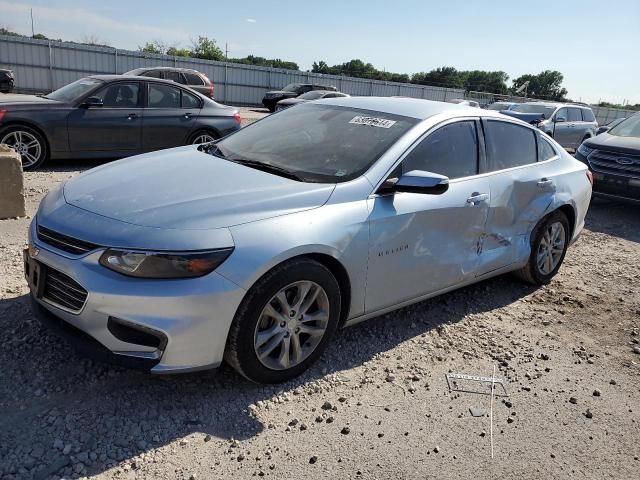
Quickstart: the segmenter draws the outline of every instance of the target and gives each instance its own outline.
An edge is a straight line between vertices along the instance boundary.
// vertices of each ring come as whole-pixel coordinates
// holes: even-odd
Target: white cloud
[[[245,20],[249,23],[257,23],[257,20],[252,18],[248,18]]]
[[[130,37],[151,39],[156,38],[166,39],[167,35],[172,35],[170,40],[185,41],[190,37],[187,32],[173,30],[130,22],[123,19],[114,19],[86,9],[74,7],[51,7],[39,5],[33,5],[36,28],[36,32],[48,34],[61,32],[64,40],[79,40],[82,35],[94,34],[100,38],[109,41],[119,41],[123,36]],[[28,19],[32,5],[22,4],[0,0],[0,10],[6,18],[21,18]],[[29,32],[20,33],[30,33],[30,23],[28,27]],[[83,33],[76,34],[81,29]]]

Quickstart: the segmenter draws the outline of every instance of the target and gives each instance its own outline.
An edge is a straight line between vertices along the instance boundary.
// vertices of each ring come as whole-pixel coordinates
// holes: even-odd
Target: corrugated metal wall
[[[149,54],[110,48],[44,40],[34,40],[26,37],[0,36],[0,67],[14,69],[18,91],[48,92],[88,75],[122,73],[142,66],[172,66],[196,69],[206,74],[215,83],[215,96],[218,101],[234,105],[259,105],[266,90],[281,88],[292,82],[314,82],[336,86],[338,90],[352,95],[367,96],[403,96],[443,101],[465,97],[464,90],[362,79],[358,78],[318,74],[306,72],[278,69],[163,55]],[[599,124],[603,125],[617,118],[631,116],[635,111],[600,107],[592,107]],[[483,104],[493,102],[493,94],[472,92],[469,96]]]
[[[149,54],[110,48],[44,40],[35,40],[24,37],[0,36],[0,67],[14,70],[18,91],[48,92],[88,75],[122,73],[142,66],[173,66],[196,69],[204,73],[214,82],[216,99],[224,103],[236,105],[260,105],[264,94],[267,90],[281,88],[291,82],[314,82],[336,86],[340,91],[353,95],[391,96],[396,95],[443,101],[464,96],[464,90],[396,83],[262,67],[163,55]]]

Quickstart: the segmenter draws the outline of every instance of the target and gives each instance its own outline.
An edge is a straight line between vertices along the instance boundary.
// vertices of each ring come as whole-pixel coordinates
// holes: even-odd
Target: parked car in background
[[[464,99],[451,99],[447,101],[450,103],[469,106],[477,108],[480,108],[480,104],[476,101]]]
[[[635,114],[619,123],[607,131],[595,137],[585,140],[576,151],[575,157],[587,165],[593,173],[593,187],[594,195],[640,203],[640,114]]]
[[[14,80],[14,74],[12,70],[4,69],[0,69],[0,93],[8,93],[12,91],[14,87],[15,78]]]
[[[311,84],[291,83],[283,88],[282,90],[272,91],[268,91],[264,96],[262,102],[265,107],[271,112],[274,112],[276,108],[276,104],[283,99],[294,98],[308,92],[317,90],[326,91],[337,91],[336,86],[331,86],[315,84]]]
[[[0,143],[8,144],[21,154],[24,169],[35,169],[49,158],[115,158],[187,144],[209,142],[240,129],[240,116],[237,109],[225,106],[171,81],[152,78],[116,75],[104,75],[83,78],[44,96],[21,96],[7,100],[0,99]]]
[[[535,125],[554,139],[565,148],[577,148],[583,141],[596,135],[598,124],[591,108],[584,105],[580,105],[544,102],[529,102],[515,105],[511,109],[502,111],[503,114],[514,117]]]
[[[605,125],[599,127],[596,131],[596,135],[606,132],[613,128],[626,119],[626,117],[622,117],[614,120]]]
[[[162,67],[145,68],[143,67],[126,72],[124,75],[130,75],[164,79],[173,81],[189,87],[197,92],[214,100],[214,83],[203,73],[193,69],[182,68]]]
[[[488,105],[487,109],[497,111],[509,110],[514,106],[518,104],[515,102],[498,101]]]
[[[218,367],[224,359],[246,378],[261,383],[284,382],[300,374],[318,359],[337,329],[493,276],[513,271],[531,284],[547,284],[559,270],[569,246],[581,232],[592,192],[587,168],[536,128],[491,111],[418,99],[362,97],[345,97],[306,103],[264,118],[217,142],[147,154],[106,165],[71,179],[44,198],[31,224],[24,259],[35,315],[48,325],[68,332],[83,349],[157,373],[183,372]]]
[[[303,94],[297,97],[293,98],[286,99],[279,101],[276,105],[276,111],[282,110],[298,104],[303,103],[310,101],[317,100],[325,98],[332,98],[347,97],[350,95],[339,92],[327,91],[319,90],[315,90]]]

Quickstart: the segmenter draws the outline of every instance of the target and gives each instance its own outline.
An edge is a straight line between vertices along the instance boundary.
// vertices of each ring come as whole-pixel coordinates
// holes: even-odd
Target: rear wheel
[[[205,130],[201,130],[193,134],[190,138],[188,144],[198,144],[209,143],[215,141],[220,137],[212,131]]]
[[[25,126],[10,127],[0,132],[0,144],[5,144],[11,147],[21,155],[23,170],[33,170],[40,166],[47,158],[48,152],[46,143],[43,137],[37,131]]]
[[[570,232],[569,223],[565,214],[560,211],[555,211],[540,221],[534,230],[531,241],[531,254],[525,267],[515,273],[524,280],[532,284],[541,285],[547,284],[559,270],[566,253],[570,239]]]
[[[260,383],[279,383],[295,377],[307,369],[322,353],[337,327],[340,316],[341,299],[339,286],[335,278],[328,269],[318,262],[308,259],[298,259],[278,266],[268,273],[251,288],[237,312],[229,333],[225,358],[238,372],[250,380]]]

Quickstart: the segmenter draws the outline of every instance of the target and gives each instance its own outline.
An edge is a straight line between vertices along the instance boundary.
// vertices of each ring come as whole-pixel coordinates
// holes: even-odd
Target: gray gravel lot
[[[531,478],[638,479],[640,447],[640,223],[637,209],[613,203],[593,202],[582,239],[570,249],[559,275],[546,287],[536,289],[505,275],[401,310],[340,332],[319,363],[298,379],[283,385],[263,387],[246,382],[230,369],[179,376],[159,377],[89,361],[40,326],[31,314],[20,260],[29,219],[0,220],[0,479],[84,478],[116,479],[301,478]],[[490,376],[495,364],[510,396],[493,402],[493,437],[495,456],[491,459],[490,395],[449,392],[445,376],[449,371]],[[98,162],[55,162],[43,170],[25,174],[28,213],[33,215],[43,195],[61,182]],[[242,109],[245,122],[264,115],[256,109]]]

